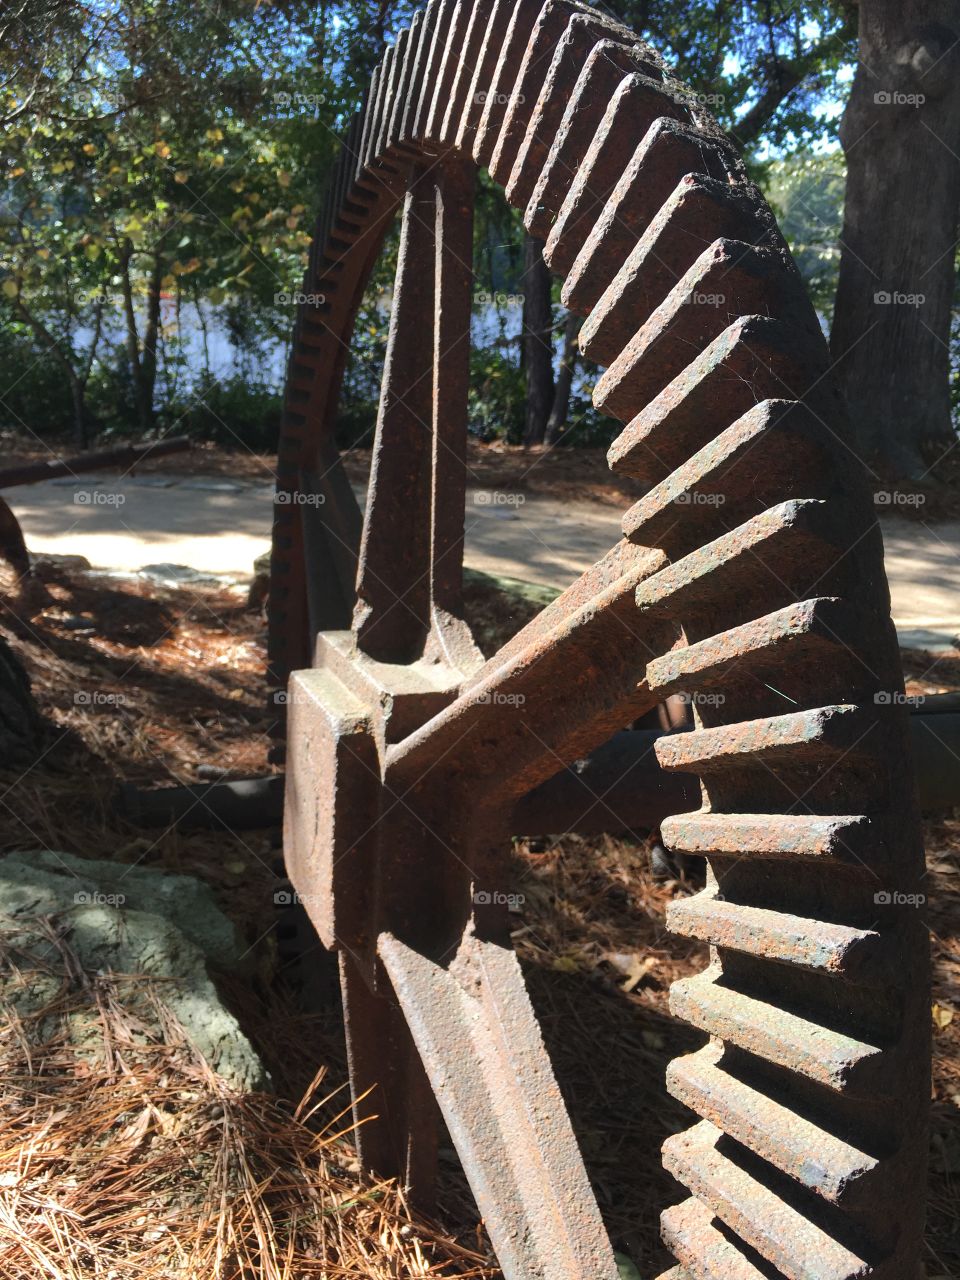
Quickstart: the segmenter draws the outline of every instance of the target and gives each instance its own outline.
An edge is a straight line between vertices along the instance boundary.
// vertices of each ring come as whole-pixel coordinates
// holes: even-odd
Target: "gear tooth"
[[[712,1211],[694,1196],[679,1205],[673,1206],[661,1215],[662,1235],[665,1243],[696,1280],[764,1280],[769,1280],[769,1272],[761,1271],[750,1259],[744,1250],[716,1228]]]
[[[489,166],[513,95],[519,92],[518,80],[529,42],[534,38],[545,7],[541,0],[518,0],[515,4],[507,0],[502,9],[498,8],[498,19],[493,25],[498,36],[505,18],[505,29],[494,63],[490,83],[482,85],[478,92],[484,95],[482,109],[474,127],[473,140],[473,157],[478,165]],[[489,65],[485,57],[484,68]]]
[[[609,198],[624,175],[624,166],[640,139],[657,121],[672,120],[682,126],[689,123],[688,109],[659,83],[633,69],[623,77],[610,97],[585,155],[573,169],[559,149],[553,163],[547,168],[530,201],[529,210],[556,210],[556,219],[551,219],[545,255],[552,270],[564,276],[569,272]],[[591,120],[600,113],[589,107]]]
[[[676,194],[684,177],[718,182],[729,191],[729,166],[724,148],[691,125],[667,116],[658,116],[647,129],[574,257],[574,241],[566,251],[572,262],[564,284],[562,299],[565,305],[580,314],[590,314],[640,241],[648,240],[648,229],[657,221],[662,223],[677,219]],[[551,231],[548,252],[552,255],[555,243],[563,236],[568,216]],[[589,182],[585,174],[582,182],[586,188]]]
[[[870,1263],[836,1238],[808,1214],[803,1214],[754,1177],[732,1154],[723,1154],[724,1134],[708,1121],[702,1121],[691,1130],[668,1139],[663,1148],[665,1167],[723,1222],[779,1270],[786,1280],[863,1280],[877,1273]]]
[[[577,169],[566,169],[566,159],[578,152],[582,158],[595,134],[607,104],[621,77],[636,71],[640,59],[636,38],[609,39],[610,32],[584,16],[573,16],[556,48],[504,189],[507,200],[516,207],[528,210],[524,221],[529,221],[532,196],[537,192],[534,210],[549,217],[557,211]],[[564,88],[573,80],[575,86],[569,95]]]

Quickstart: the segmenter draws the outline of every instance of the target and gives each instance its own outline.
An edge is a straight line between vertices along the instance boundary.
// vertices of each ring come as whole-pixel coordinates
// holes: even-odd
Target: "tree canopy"
[[[295,295],[337,144],[383,49],[418,6],[404,2],[306,4],[298,0],[223,0],[202,7],[177,0],[17,0],[0,18],[0,108],[7,134],[0,189],[0,353],[19,378],[0,390],[1,424],[42,433],[72,425],[78,435],[171,425],[269,446]],[[843,161],[835,140],[857,53],[856,5],[838,0],[617,0],[603,7],[647,37],[737,139],[780,213],[823,316],[829,317],[835,283]],[[520,436],[524,430],[523,227],[491,184],[481,183],[476,230],[477,311],[471,417],[478,433]],[[362,309],[347,378],[343,430],[348,439],[362,439],[373,422],[396,244],[389,240]],[[588,405],[592,371],[578,363],[570,379],[568,427],[556,433],[572,442],[602,440],[604,429]],[[554,295],[550,328],[555,368],[575,349],[575,332]],[[210,354],[226,345],[230,361]]]

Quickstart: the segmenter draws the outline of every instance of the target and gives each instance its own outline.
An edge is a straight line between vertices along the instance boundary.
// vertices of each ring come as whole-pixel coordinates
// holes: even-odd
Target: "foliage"
[[[642,34],[663,54],[669,65],[748,151],[795,149],[825,137],[835,138],[837,112],[828,108],[845,100],[851,65],[856,61],[857,31],[856,6],[844,0],[742,0],[738,3],[718,3],[714,0],[615,0],[606,7]]]
[[[525,391],[523,375],[517,359],[511,359],[494,346],[484,346],[471,350],[471,373],[468,418],[470,432],[483,442],[499,438],[514,444],[520,443],[524,425]]]
[[[28,434],[54,434],[71,420],[72,405],[69,388],[61,376],[53,359],[37,349],[32,336],[22,324],[0,325],[0,369],[6,370],[5,389],[0,397],[0,428]]]
[[[768,165],[765,178],[766,193],[792,251],[815,306],[828,325],[832,314],[839,264],[845,170],[843,155],[839,150],[826,153],[789,155]]]
[[[283,399],[277,389],[245,374],[226,378],[212,379],[198,388],[181,414],[176,416],[176,431],[231,446],[242,445],[256,452],[275,452],[278,444]],[[173,405],[175,416],[178,405]]]
[[[281,347],[289,335],[293,311],[283,298],[298,288],[336,145],[387,42],[411,19],[417,0],[351,0],[347,3],[219,1],[214,9],[177,0],[124,0],[118,5],[79,6],[69,0],[14,0],[0,18],[0,117],[6,122],[7,142],[0,164],[0,352],[14,352],[18,383],[0,387],[0,419],[42,431],[90,425],[113,432],[189,421],[193,430],[271,438]],[[810,141],[832,136],[855,47],[855,10],[843,0],[617,0],[603,7],[644,34],[751,153],[753,168],[772,196],[822,315],[828,315],[834,283],[842,176],[837,155],[812,153]],[[470,422],[478,436],[518,439],[525,412],[517,297],[523,293],[523,226],[484,173],[479,178],[475,228],[475,299]],[[341,444],[370,443],[375,424],[397,239],[391,232],[360,309],[337,423]],[[592,410],[585,391],[596,375],[581,363],[575,377],[564,443],[603,442],[613,429]],[[229,341],[230,361],[211,362],[212,329]],[[559,353],[565,313],[554,296],[555,339]]]
[[[305,13],[300,23],[268,5],[253,12],[246,3],[221,3],[217,14],[186,4],[134,0],[111,11],[109,21],[90,18],[76,37],[96,41],[83,75],[70,72],[80,53],[68,39],[51,74],[63,83],[63,97],[55,104],[45,97],[39,112],[28,105],[29,86],[7,83],[8,135],[0,200],[0,249],[4,265],[0,287],[8,324],[17,319],[74,371],[92,332],[124,343],[137,396],[148,400],[140,425],[150,419],[158,353],[168,312],[178,313],[184,300],[200,296],[217,305],[231,294],[280,333],[289,328],[290,310],[277,307],[277,296],[297,289],[310,236],[309,211],[335,142],[318,109],[325,103],[326,72],[306,57],[315,21]]]

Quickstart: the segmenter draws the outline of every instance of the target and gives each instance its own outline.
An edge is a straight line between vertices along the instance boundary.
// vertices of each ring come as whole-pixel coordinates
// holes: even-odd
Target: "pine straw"
[[[332,1100],[322,1094],[322,1070],[296,1109],[265,1095],[240,1095],[227,1089],[190,1048],[156,985],[128,975],[84,973],[66,937],[49,920],[6,922],[17,934],[15,950],[4,957],[5,976],[24,990],[37,981],[60,983],[55,997],[25,1015],[11,999],[2,1009],[0,1188],[0,1273],[8,1280],[167,1280],[171,1277],[277,1280],[444,1276],[491,1277],[496,1274],[479,1255],[410,1215],[395,1184],[360,1186],[350,1170],[342,1113],[317,1124],[318,1114],[329,1114]],[[96,1047],[77,1047],[78,1023],[96,1035]]]

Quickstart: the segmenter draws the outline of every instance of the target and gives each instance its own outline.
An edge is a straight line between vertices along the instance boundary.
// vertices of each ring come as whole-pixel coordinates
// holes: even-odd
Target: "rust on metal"
[[[708,970],[673,987],[672,1010],[710,1038],[705,1047],[671,1064],[666,1085],[698,1118],[664,1146],[663,1162],[689,1196],[663,1213],[662,1236],[679,1263],[660,1280],[919,1280],[928,1066],[927,938],[916,904],[922,862],[899,665],[874,511],[849,453],[820,328],[772,215],[721,130],[630,31],[582,3],[433,0],[386,53],[349,128],[315,237],[293,340],[280,453],[271,586],[270,669],[287,707],[285,850],[290,875],[326,945],[339,951],[360,1159],[365,1172],[394,1175],[429,1202],[442,1113],[508,1280],[615,1280],[616,1266],[509,941],[508,837],[519,829],[618,827],[654,814],[671,849],[707,857],[707,888],[670,909],[669,927],[711,946]],[[625,516],[621,542],[485,663],[463,618],[461,603],[474,182],[477,165],[487,165],[563,280],[563,301],[583,318],[581,349],[605,365],[594,402],[624,423],[608,461],[649,490]],[[335,411],[356,310],[387,230],[402,207],[401,243],[370,488],[362,517],[334,446]],[[693,732],[642,741],[623,729],[680,693],[693,708]]]

